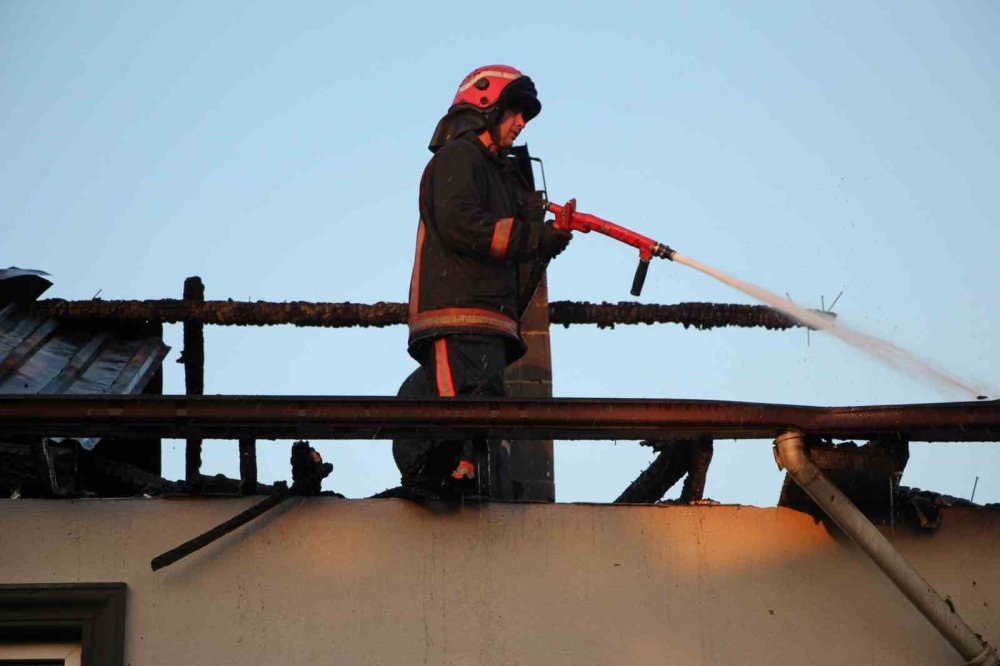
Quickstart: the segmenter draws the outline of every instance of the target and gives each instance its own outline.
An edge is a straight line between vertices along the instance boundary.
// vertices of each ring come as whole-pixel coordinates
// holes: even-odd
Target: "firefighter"
[[[428,147],[434,154],[424,170],[419,187],[420,218],[409,295],[409,353],[420,365],[399,388],[401,397],[504,396],[504,368],[522,356],[526,349],[520,334],[520,319],[535,286],[520,284],[526,274],[540,275],[545,264],[566,249],[572,235],[543,222],[544,206],[506,154],[526,124],[539,114],[541,107],[532,79],[508,65],[490,65],[476,69],[463,79],[446,115],[439,122]],[[442,495],[455,491],[476,475],[471,442],[452,441],[396,440],[393,444],[394,459],[401,472],[403,487],[425,494]]]

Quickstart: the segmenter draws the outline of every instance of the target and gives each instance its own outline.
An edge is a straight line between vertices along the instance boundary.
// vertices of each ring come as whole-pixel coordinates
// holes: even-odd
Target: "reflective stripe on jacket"
[[[457,333],[499,335],[508,341],[509,363],[523,355],[524,346],[520,337],[518,317],[525,304],[517,303],[520,291],[519,268],[526,263],[536,261],[541,221],[529,221],[524,214],[525,198],[530,191],[508,160],[494,155],[470,132],[440,148],[425,168],[420,187],[420,220],[409,297],[409,353],[419,360],[422,342],[444,335]]]

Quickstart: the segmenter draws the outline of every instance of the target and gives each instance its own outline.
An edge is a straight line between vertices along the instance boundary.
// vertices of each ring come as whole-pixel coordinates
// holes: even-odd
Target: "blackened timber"
[[[256,494],[257,490],[257,479],[258,475],[256,453],[256,440],[249,438],[241,438],[238,443],[240,470],[240,482],[239,489],[240,493],[245,495]]]
[[[657,456],[649,466],[613,501],[617,504],[628,503],[654,503],[659,501],[664,495],[687,471],[688,456],[686,450],[682,452],[673,447],[667,447],[658,451]]]
[[[649,441],[641,443],[654,447],[658,454],[651,464],[644,470],[613,503],[657,503],[665,494],[682,476],[687,475],[679,500],[686,503],[702,500],[708,469],[713,453],[713,444],[711,439],[702,437],[697,439]]]
[[[152,559],[151,568],[154,572],[180,560],[221,538],[277,506],[297,494],[293,489],[286,489],[254,505],[221,524],[171,550],[164,553]]]
[[[600,303],[557,301],[550,304],[551,323],[566,326],[578,324],[595,324],[600,328],[612,328],[617,325],[625,325],[674,323],[701,330],[724,327],[760,327],[772,330],[784,330],[801,325],[779,312],[765,305],[755,305],[691,302],[674,304],[648,304],[625,301],[617,303]]]
[[[374,304],[307,302],[271,302],[209,301],[166,299],[135,301],[110,300],[90,301],[64,301],[55,299],[41,301],[31,306],[31,312],[53,312],[52,316],[63,319],[87,321],[159,321],[165,323],[191,323],[228,326],[264,326],[289,324],[306,327],[381,327],[405,324],[407,320],[407,305],[403,303],[389,303],[379,302]]]
[[[204,323],[188,320],[184,322],[183,333],[184,346],[181,357],[185,370],[185,392],[189,395],[204,395]],[[189,484],[196,485],[200,477],[202,440],[196,437],[187,438],[185,452],[185,479]],[[204,302],[204,285],[199,276],[193,276],[184,280],[183,295],[185,302],[194,303]]]
[[[172,482],[137,466],[96,455],[90,455],[89,460],[94,472],[100,475],[113,478],[125,487],[133,494],[155,494],[178,493],[184,490],[179,483]]]
[[[333,469],[333,465],[329,463],[314,462],[301,472],[301,476],[291,487],[279,491],[263,501],[247,509],[221,524],[167,552],[152,559],[151,566],[153,572],[163,568],[191,554],[217,540],[272,509],[291,497],[312,495],[318,493],[322,480],[329,476]]]
[[[199,396],[0,395],[0,439],[24,436],[104,437],[117,436],[145,436],[170,438],[269,439],[309,438],[318,439],[470,438],[475,436],[539,439],[689,439],[708,436],[713,439],[770,439],[790,429],[836,439],[879,439],[888,437],[910,441],[1000,441],[1000,400],[987,401],[864,407],[813,407],[775,404],[689,400],[591,399],[504,399],[458,398],[423,400],[386,397]]]
[[[707,479],[707,474],[714,452],[714,442],[708,438],[703,438],[693,442],[690,448],[690,459],[688,473],[680,495],[680,501],[689,503],[702,500],[704,496],[704,490]]]
[[[158,321],[164,323],[188,323],[209,325],[248,326],[293,325],[303,327],[382,327],[406,324],[407,319],[406,303],[378,302],[373,304],[308,302],[255,302],[160,299],[140,301],[95,300],[83,301],[44,300],[32,305],[30,310],[35,314],[80,321]],[[785,330],[799,325],[778,311],[762,305],[706,303],[650,304],[630,302],[602,303],[555,301],[549,304],[550,322],[563,326],[589,324],[603,328],[626,325],[672,323],[699,329],[726,327],[761,327],[773,330]]]
[[[32,451],[34,456],[39,477],[44,481],[48,491],[52,496],[61,497],[67,495],[67,490],[62,488],[59,482],[53,457],[46,438],[37,438],[32,444]]]

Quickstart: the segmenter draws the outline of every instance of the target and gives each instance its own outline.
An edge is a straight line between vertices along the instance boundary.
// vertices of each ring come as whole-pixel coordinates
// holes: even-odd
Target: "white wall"
[[[481,666],[520,664],[962,664],[961,659],[857,549],[837,542],[809,517],[784,508],[497,504],[439,515],[400,500],[295,500],[239,532],[158,573],[150,571],[151,558],[235,514],[255,500],[187,499],[147,500],[0,500],[0,583],[125,581],[129,586],[127,660],[132,664],[474,664]],[[1000,644],[1000,510],[946,510],[940,530],[932,536],[896,533],[896,544],[933,585],[952,599],[965,620],[995,646]]]

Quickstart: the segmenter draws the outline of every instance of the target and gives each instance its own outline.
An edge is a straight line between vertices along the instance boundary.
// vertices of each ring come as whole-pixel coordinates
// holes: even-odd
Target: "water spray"
[[[936,366],[889,342],[857,330],[828,316],[796,306],[777,295],[758,286],[735,278],[707,265],[680,254],[666,245],[626,228],[590,214],[577,212],[575,199],[571,199],[563,206],[550,202],[546,208],[556,216],[554,226],[559,229],[587,233],[595,231],[638,249],[640,254],[631,292],[632,296],[640,296],[651,259],[657,257],[685,265],[708,275],[774,308],[800,324],[812,329],[828,332],[851,346],[872,356],[893,368],[914,378],[930,381],[939,386],[959,391],[976,400],[987,400],[986,391],[941,369]]]

